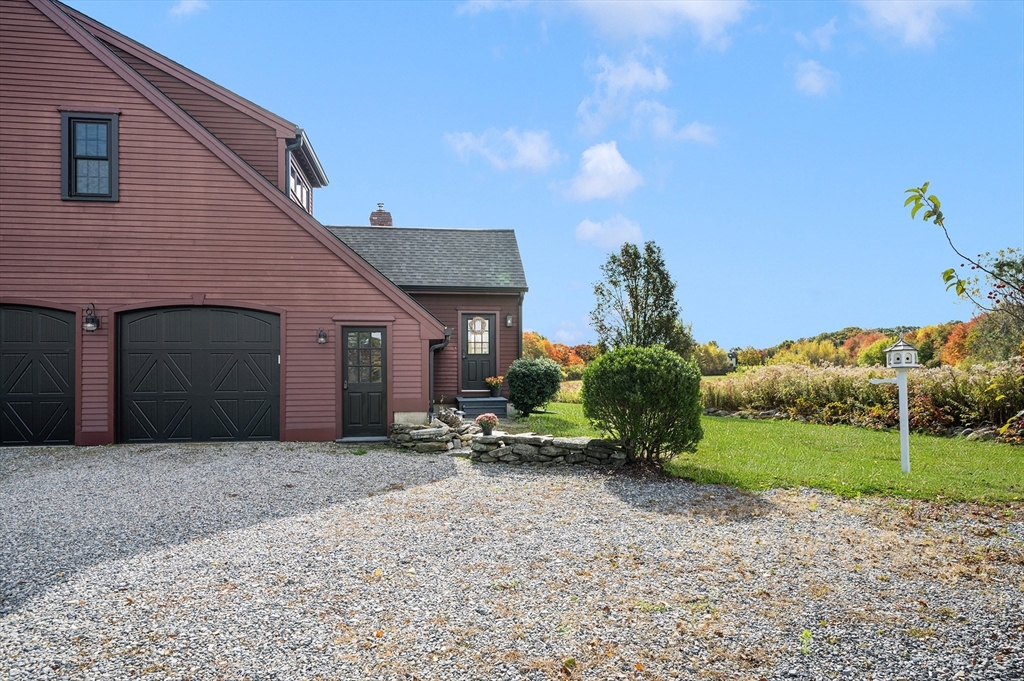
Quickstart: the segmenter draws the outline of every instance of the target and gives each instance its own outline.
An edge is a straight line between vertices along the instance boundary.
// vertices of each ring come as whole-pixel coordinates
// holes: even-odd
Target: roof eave
[[[498,286],[443,286],[421,285],[408,285],[398,284],[400,288],[409,293],[449,293],[453,294],[462,293],[504,293],[515,294],[528,292],[528,287],[524,287],[510,286],[506,287]]]
[[[314,188],[320,188],[328,185],[329,181],[324,170],[308,137],[308,134],[301,128],[296,127],[295,131],[296,135],[295,139],[299,141],[299,146],[294,153],[298,156],[303,169]]]

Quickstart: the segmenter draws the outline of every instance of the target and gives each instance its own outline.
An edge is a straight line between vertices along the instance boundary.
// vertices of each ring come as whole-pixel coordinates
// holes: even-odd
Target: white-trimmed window
[[[303,173],[296,163],[292,161],[289,173],[289,194],[292,200],[302,207],[308,213],[312,214],[312,194],[310,186]]]

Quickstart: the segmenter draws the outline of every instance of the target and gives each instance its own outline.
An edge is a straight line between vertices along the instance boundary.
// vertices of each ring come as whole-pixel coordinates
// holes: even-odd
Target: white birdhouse
[[[912,368],[919,367],[918,360],[918,349],[906,342],[901,334],[899,340],[890,347],[886,349],[886,355],[887,367],[892,368]]]

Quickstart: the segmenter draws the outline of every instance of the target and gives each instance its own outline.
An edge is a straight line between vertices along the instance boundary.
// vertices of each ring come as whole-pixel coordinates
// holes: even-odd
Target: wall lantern
[[[507,314],[505,318],[505,326],[508,327],[512,327],[513,325],[513,317],[511,314]]]
[[[82,327],[85,332],[93,332],[99,329],[100,321],[96,313],[95,305],[91,302],[88,307],[84,311],[84,317]]]
[[[906,342],[901,334],[898,341],[886,350],[886,359],[887,367],[896,370],[897,374],[896,378],[880,379],[869,379],[872,384],[896,384],[898,388],[899,413],[900,421],[900,440],[902,469],[904,473],[910,473],[909,444],[908,395],[907,373],[909,369],[918,367],[918,349]]]
[[[323,345],[327,343],[328,339],[328,335],[326,331],[322,328],[320,328],[317,334],[317,344]]]

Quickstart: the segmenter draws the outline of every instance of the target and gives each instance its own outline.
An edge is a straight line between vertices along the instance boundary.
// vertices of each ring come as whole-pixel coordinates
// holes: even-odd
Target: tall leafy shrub
[[[630,458],[662,461],[677,453],[694,451],[703,436],[701,424],[700,373],[695,363],[684,359],[661,346],[643,347],[626,346],[601,356],[592,362],[584,372],[581,394],[585,416],[597,427],[619,440]]]
[[[554,398],[560,388],[562,377],[560,366],[551,359],[524,359],[515,360],[510,366],[506,374],[509,387],[509,400],[522,415],[526,416]]]

